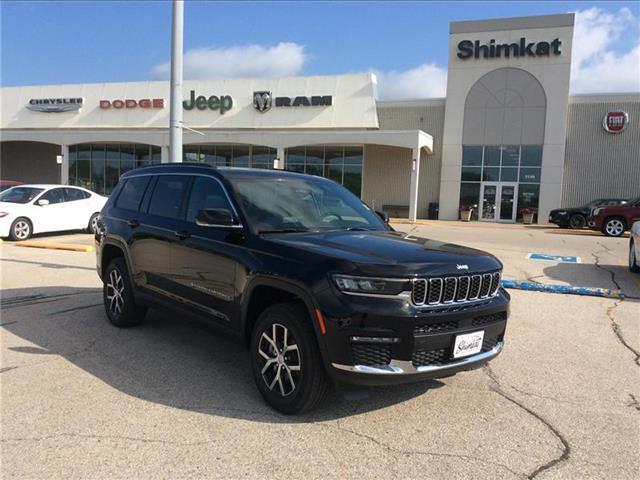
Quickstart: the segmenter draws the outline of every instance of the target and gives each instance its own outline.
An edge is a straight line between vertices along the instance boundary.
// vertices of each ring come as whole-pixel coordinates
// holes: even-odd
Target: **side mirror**
[[[204,209],[199,211],[196,218],[196,224],[205,227],[221,227],[240,228],[241,226],[234,215],[229,209],[223,208],[214,208],[210,209]]]
[[[37,201],[37,204],[40,206],[45,206],[50,204],[49,200],[45,199],[41,199]]]
[[[382,219],[385,224],[388,224],[389,222],[389,216],[386,212],[382,211],[375,211],[376,214]]]

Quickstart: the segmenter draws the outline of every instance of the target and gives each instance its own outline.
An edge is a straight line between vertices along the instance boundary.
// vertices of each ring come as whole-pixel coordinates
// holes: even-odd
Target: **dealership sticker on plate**
[[[484,337],[484,330],[456,336],[453,352],[453,358],[459,358],[478,353],[481,351]]]
[[[526,258],[534,260],[547,261],[555,262],[560,263],[581,263],[580,257],[572,256],[565,256],[553,255],[538,253],[529,253]]]

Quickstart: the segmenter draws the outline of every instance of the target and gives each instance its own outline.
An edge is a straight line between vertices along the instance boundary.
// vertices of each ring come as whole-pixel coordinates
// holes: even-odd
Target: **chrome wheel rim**
[[[15,237],[21,240],[28,238],[30,231],[30,227],[28,223],[28,222],[21,220],[16,223],[14,227],[14,233]]]
[[[628,255],[629,261],[629,267],[631,268],[635,268],[636,264],[635,251],[634,252],[635,247],[633,243],[631,243],[629,250],[629,257]]]
[[[92,217],[90,223],[90,228],[93,233],[97,233],[98,223],[98,215],[96,215]]]
[[[283,397],[291,395],[295,390],[301,370],[301,362],[299,350],[294,337],[284,325],[275,322],[271,327],[271,332],[263,331],[258,344],[258,354],[261,360],[261,374],[264,381],[269,390],[277,392]]]
[[[617,236],[623,233],[624,229],[624,227],[621,221],[619,220],[612,220],[607,223],[606,230],[610,235]]]
[[[124,292],[124,283],[122,275],[115,269],[109,273],[109,280],[107,283],[107,298],[109,311],[114,315],[119,316],[122,312],[124,305],[124,300],[123,296]]]

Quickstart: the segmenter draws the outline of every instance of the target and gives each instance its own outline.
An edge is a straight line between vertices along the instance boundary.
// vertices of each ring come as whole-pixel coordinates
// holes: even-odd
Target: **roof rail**
[[[173,167],[181,165],[190,166],[207,167],[212,168],[216,168],[216,167],[207,163],[199,162],[170,162],[168,163],[164,163],[148,165],[150,167],[169,167],[173,166]]]

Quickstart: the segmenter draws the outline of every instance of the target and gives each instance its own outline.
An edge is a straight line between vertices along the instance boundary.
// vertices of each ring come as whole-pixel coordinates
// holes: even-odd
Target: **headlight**
[[[0,218],[7,216],[10,213],[6,212],[0,212]]]
[[[360,277],[344,275],[334,275],[333,279],[338,289],[346,293],[352,293],[368,295],[387,295],[392,296],[397,295],[403,291],[411,289],[406,280],[385,279],[369,277]]]

